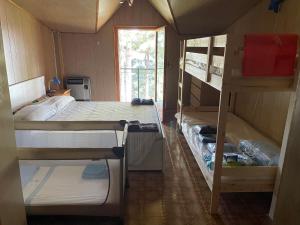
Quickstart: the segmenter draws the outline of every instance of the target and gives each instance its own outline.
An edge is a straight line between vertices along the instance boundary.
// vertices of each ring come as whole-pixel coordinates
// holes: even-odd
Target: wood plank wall
[[[282,139],[287,113],[290,95],[286,93],[255,93],[251,94],[247,93],[248,94],[238,94],[235,111],[236,113],[262,132],[280,144]],[[300,7],[300,1],[296,0],[290,0],[283,3],[281,11],[278,14],[268,11],[269,0],[264,0],[233,24],[227,31],[229,34],[234,35],[237,48],[243,45],[243,35],[246,33],[285,33],[290,32],[300,34],[300,15],[299,11]],[[240,69],[242,59],[241,54],[235,54],[230,57],[233,61],[234,67]]]
[[[11,111],[11,107],[9,97],[8,83],[6,74],[3,44],[2,37],[0,31],[0,119],[0,157],[0,224],[5,225],[26,225],[26,217],[24,204],[21,187],[21,183],[19,167],[17,157],[13,121],[13,117]]]
[[[212,88],[208,85],[202,82],[198,79],[194,77],[191,78],[190,98],[190,104],[192,107],[207,106],[218,106],[219,104],[219,97],[220,93],[216,89]]]
[[[92,80],[92,100],[104,101],[111,100],[115,100],[115,93],[116,91],[115,80],[114,39],[113,26],[163,26],[168,24],[147,0],[134,1],[133,7],[129,7],[123,4],[113,17],[103,26],[97,34],[84,34],[62,33],[62,43],[64,71],[64,75],[83,75],[90,76]],[[177,96],[178,67],[179,57],[179,39],[175,31],[170,26],[166,26],[166,56],[167,60],[166,77],[166,100],[165,104],[167,109],[176,111],[176,103],[177,99],[173,96]]]
[[[0,0],[0,12],[3,35],[6,62],[7,66],[8,79],[9,85],[17,83],[43,75],[47,78],[56,74],[55,58],[54,49],[53,32],[47,27],[37,20],[30,14],[10,1],[6,0]]]

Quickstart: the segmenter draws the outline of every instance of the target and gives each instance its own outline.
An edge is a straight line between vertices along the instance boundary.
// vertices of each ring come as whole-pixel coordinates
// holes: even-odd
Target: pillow
[[[64,108],[70,103],[76,100],[73,97],[69,96],[57,96],[53,98],[55,98],[55,105],[58,111],[62,110]]]
[[[70,102],[75,101],[74,97],[68,96],[57,96],[49,98],[42,102],[33,104],[25,107],[15,113],[14,118],[17,121],[43,121],[47,120],[52,117],[58,112],[67,106]]]
[[[280,152],[280,148],[270,143],[268,143],[261,141],[245,140],[241,140],[239,146],[240,150],[242,151],[258,164],[258,165],[263,166],[273,166],[278,165]]]
[[[14,116],[14,119],[17,121],[43,121],[47,120],[51,117],[55,115],[57,111],[55,107],[51,106],[43,105],[38,105],[33,105],[27,106],[18,111]]]
[[[57,110],[58,111],[59,111],[68,105],[71,102],[76,100],[73,97],[69,96],[55,96],[53,97],[52,97],[48,99],[42,103],[40,104],[43,105],[54,106]]]

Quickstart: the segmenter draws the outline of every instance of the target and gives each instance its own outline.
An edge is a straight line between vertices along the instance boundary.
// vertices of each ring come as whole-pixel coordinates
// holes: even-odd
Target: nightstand
[[[48,92],[47,90],[47,96],[51,97],[56,96],[70,96],[71,89],[58,89],[60,90],[55,90],[55,92]]]

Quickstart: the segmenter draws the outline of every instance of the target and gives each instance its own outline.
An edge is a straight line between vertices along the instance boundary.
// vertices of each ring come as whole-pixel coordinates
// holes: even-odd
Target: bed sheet
[[[24,184],[22,181],[23,191],[23,197],[26,205],[35,206],[71,205],[100,205],[104,203],[107,197],[109,185],[109,176],[101,179],[86,179],[82,176],[87,165],[96,165],[104,161],[74,160],[32,160],[30,161],[20,161],[21,173],[22,178],[27,175],[30,178]],[[36,167],[34,173],[26,174],[26,167]],[[113,172],[116,168],[110,168]]]

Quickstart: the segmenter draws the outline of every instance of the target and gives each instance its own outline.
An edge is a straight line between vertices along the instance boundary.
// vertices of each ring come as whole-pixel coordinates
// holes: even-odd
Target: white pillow
[[[67,106],[70,102],[75,101],[74,97],[68,96],[56,96],[48,99],[40,103],[27,106],[23,108],[16,113],[14,117],[17,121],[23,120],[28,121],[43,121],[47,120],[53,116],[58,112]]]
[[[53,98],[55,98],[55,105],[58,111],[62,110],[64,108],[70,103],[76,100],[73,97],[69,96],[57,96]]]
[[[30,105],[25,107],[20,110],[14,115],[14,119],[17,121],[43,121],[47,120],[51,117],[55,115],[57,112],[56,108],[52,106],[46,106],[38,104],[39,105]]]

